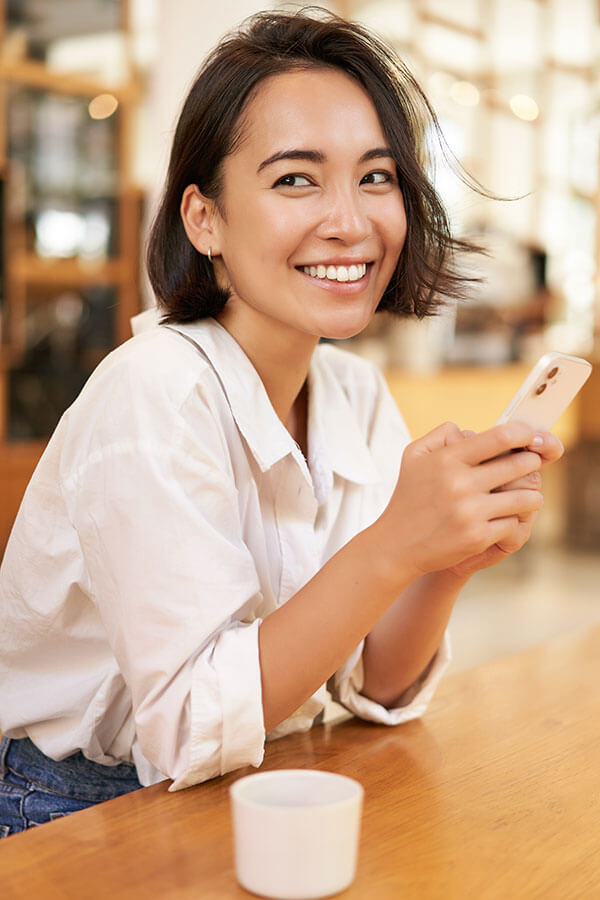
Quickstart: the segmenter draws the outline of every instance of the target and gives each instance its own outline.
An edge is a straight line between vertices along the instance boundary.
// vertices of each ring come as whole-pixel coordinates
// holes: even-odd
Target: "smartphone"
[[[590,363],[584,359],[555,352],[551,352],[546,354],[539,360],[500,417],[496,424],[501,424],[510,420],[517,420],[527,423],[538,431],[550,431],[589,377],[592,367]]]

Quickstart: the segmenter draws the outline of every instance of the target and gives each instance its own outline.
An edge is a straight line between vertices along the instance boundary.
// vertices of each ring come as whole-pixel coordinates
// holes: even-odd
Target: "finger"
[[[517,517],[520,524],[532,526],[539,513],[539,510],[535,510],[535,511],[518,515]]]
[[[474,431],[469,429],[463,429],[461,433],[463,438],[467,438],[475,436],[478,433]]]
[[[539,514],[539,510],[535,510],[535,511],[524,515],[519,518],[521,523],[526,524],[532,526],[536,519]]]
[[[529,539],[532,531],[533,519],[531,519],[521,523],[504,538],[499,541],[496,546],[505,553],[509,554],[517,551],[522,548]]]
[[[509,554],[519,550],[527,541],[531,535],[533,519],[522,522],[518,517],[510,517],[496,520],[490,524],[490,533],[495,534],[494,544],[503,552]]]
[[[538,453],[542,459],[542,464],[545,465],[556,461],[561,458],[564,452],[564,447],[561,441],[553,434],[549,432],[543,432],[535,435],[532,441],[528,446],[528,449]]]
[[[529,514],[538,511],[542,508],[544,501],[541,492],[528,489],[502,492],[490,494],[485,509],[488,520],[516,516],[520,519]]]
[[[541,467],[541,459],[538,454],[527,451],[522,451],[498,457],[494,460],[483,463],[475,469],[478,486],[483,490],[489,491],[494,490],[504,485],[524,477],[533,472],[538,471]]]
[[[497,543],[502,543],[504,547],[509,544],[516,545],[520,540],[524,541],[528,539],[538,509],[527,512],[523,511],[507,515],[492,518],[477,529],[477,538],[474,538],[470,547],[470,556],[476,555],[488,549]],[[525,493],[532,494],[529,490]]]
[[[527,489],[532,490],[540,490],[542,483],[542,477],[539,471],[534,471],[522,477],[494,488],[492,492]]]
[[[517,517],[509,517],[511,518],[497,519],[489,524],[488,536],[491,537],[491,546],[496,545],[506,553],[513,552],[513,548],[516,548],[521,532],[522,525]]]
[[[470,465],[477,465],[485,461],[491,460],[514,449],[521,449],[527,446],[533,441],[535,434],[534,429],[524,423],[515,421],[502,424],[463,440],[456,449],[456,453],[462,461]]]

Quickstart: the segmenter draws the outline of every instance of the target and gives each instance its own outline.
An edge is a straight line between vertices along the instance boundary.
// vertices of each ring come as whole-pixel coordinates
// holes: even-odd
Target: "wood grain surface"
[[[360,780],[366,791],[357,879],[342,896],[351,900],[459,900],[549,898],[581,900],[600,896],[600,696],[597,686],[600,663],[600,627],[446,679],[423,719],[393,729],[351,720],[268,744],[264,768],[312,767],[340,772]],[[236,884],[233,866],[228,787],[243,771],[176,793],[168,793],[166,781],[0,842],[0,897],[4,898],[147,898],[221,900],[251,896]]]

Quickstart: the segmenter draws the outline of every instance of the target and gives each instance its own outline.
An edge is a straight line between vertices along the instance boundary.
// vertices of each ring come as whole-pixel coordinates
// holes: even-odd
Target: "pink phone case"
[[[515,395],[498,420],[496,425],[512,420],[523,421],[539,431],[550,431],[589,377],[592,367],[585,359],[554,352],[545,355],[540,359]]]

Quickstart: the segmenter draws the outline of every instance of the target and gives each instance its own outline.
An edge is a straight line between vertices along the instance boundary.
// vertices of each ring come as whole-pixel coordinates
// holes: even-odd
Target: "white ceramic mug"
[[[355,877],[363,796],[363,788],[358,782],[345,776],[316,769],[267,771],[238,779],[230,789],[232,809],[236,874],[241,885],[256,894],[281,900],[307,900],[329,896],[348,887]]]

